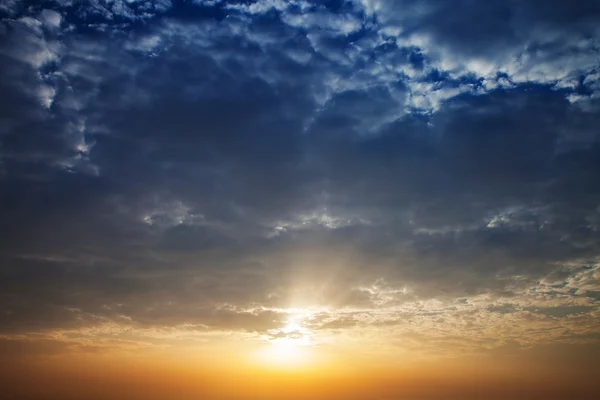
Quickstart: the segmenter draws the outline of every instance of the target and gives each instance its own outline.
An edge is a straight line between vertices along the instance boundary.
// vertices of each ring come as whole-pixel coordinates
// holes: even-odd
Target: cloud
[[[0,178],[4,189],[0,197],[0,293],[0,325],[8,335],[119,324],[137,329],[191,326],[212,331],[260,334],[282,326],[287,308],[298,304],[331,308],[312,323],[323,331],[394,326],[400,338],[432,331],[481,348],[504,345],[500,337],[526,344],[569,341],[597,333],[599,168],[597,80],[597,10],[593,4],[527,1],[509,7],[507,2],[470,3],[365,1],[325,5],[304,1],[212,2],[95,2],[88,5],[60,2],[25,9],[14,1],[3,9],[0,33],[2,104],[0,115]]]

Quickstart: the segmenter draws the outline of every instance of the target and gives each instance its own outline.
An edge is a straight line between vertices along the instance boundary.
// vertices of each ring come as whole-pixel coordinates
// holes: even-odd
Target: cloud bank
[[[516,346],[598,342],[600,328],[600,141],[599,4],[595,2],[387,0],[325,1],[138,1],[98,0],[86,2],[61,1],[5,1],[0,8],[0,221],[0,333],[5,340],[56,339],[66,346],[95,345],[100,337],[143,347],[180,337],[233,333],[245,338],[276,337],[294,307],[315,310],[303,322],[318,342],[321,332],[351,336],[368,330],[378,339],[418,353],[442,355],[459,345],[473,352]]]

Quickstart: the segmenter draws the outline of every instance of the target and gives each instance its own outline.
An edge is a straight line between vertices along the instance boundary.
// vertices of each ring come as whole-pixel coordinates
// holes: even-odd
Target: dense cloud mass
[[[229,331],[250,339],[304,334],[277,330],[293,308],[316,309],[303,323],[311,332],[371,330],[416,351],[445,354],[444,337],[469,351],[518,346],[597,342],[600,337],[600,57],[600,3],[595,1],[294,0],[30,1],[12,0],[0,4],[0,328],[1,342],[39,339],[38,347],[50,340],[52,351],[90,347],[92,338],[129,338],[131,346],[154,345],[172,328],[182,337]]]

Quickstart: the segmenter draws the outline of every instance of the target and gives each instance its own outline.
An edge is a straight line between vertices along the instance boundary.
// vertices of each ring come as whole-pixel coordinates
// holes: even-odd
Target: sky
[[[600,394],[600,87],[600,2],[592,0],[234,0],[65,0],[43,1],[5,0],[0,3],[0,359],[0,385],[16,400],[134,399],[155,400],[479,400],[596,399]]]

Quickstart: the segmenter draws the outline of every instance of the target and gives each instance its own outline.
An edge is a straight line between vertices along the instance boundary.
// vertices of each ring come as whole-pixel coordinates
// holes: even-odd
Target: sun
[[[259,356],[264,362],[281,367],[294,367],[303,365],[309,362],[310,358],[311,332],[302,323],[306,317],[302,314],[293,314],[287,321],[285,326],[281,328],[269,331],[269,335],[265,338],[265,342],[259,352]]]

